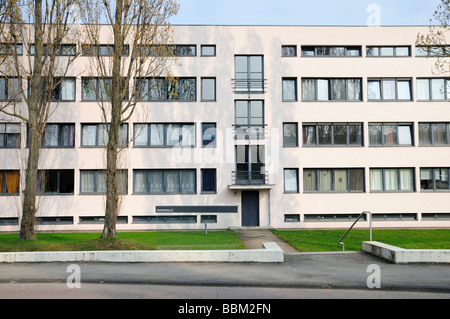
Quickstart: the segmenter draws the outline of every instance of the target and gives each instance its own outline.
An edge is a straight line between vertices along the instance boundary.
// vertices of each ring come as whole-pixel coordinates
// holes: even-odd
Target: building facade
[[[121,130],[125,149],[122,155],[122,207],[117,226],[119,231],[165,229],[202,229],[207,222],[209,229],[249,226],[301,229],[314,228],[348,228],[362,211],[372,211],[374,227],[450,227],[450,116],[449,75],[435,73],[436,54],[415,46],[417,35],[428,31],[428,27],[318,27],[284,26],[174,26],[176,49],[180,64],[171,70],[177,80],[176,85],[164,79],[147,79],[148,94],[140,109]],[[48,122],[44,136],[39,169],[47,176],[39,202],[39,231],[97,231],[103,228],[105,179],[104,129],[96,96],[103,84],[101,79],[94,79],[82,70],[90,57],[80,56],[58,88],[59,106]],[[22,158],[26,151],[26,127],[4,117],[0,122],[0,231],[17,231],[19,227]],[[6,100],[10,82],[0,79],[0,100]],[[363,218],[358,225],[367,226],[369,221]]]

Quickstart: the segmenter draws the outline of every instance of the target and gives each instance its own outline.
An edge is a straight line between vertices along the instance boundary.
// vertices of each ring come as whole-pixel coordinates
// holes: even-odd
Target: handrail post
[[[356,220],[352,225],[341,238],[338,242],[338,244],[339,244],[343,246],[343,251],[345,251],[345,246],[343,242],[342,244],[342,241],[355,225],[359,220],[361,217],[367,213],[369,213],[365,211],[360,214]]]

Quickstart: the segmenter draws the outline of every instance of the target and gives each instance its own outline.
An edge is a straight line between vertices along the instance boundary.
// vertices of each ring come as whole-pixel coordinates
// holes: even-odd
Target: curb
[[[175,262],[249,262],[272,263],[280,263],[284,262],[284,254],[280,247],[275,243],[263,243],[263,249],[237,250],[215,250],[195,251],[191,250],[183,251],[99,251],[61,252],[22,252],[0,253],[0,263],[32,263],[55,262],[94,262],[117,263],[152,263]]]

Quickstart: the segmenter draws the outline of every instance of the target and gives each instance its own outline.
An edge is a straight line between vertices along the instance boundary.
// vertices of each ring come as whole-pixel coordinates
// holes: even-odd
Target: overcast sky
[[[367,25],[368,21],[382,25],[429,25],[434,12],[441,0],[178,0],[180,7],[179,14],[171,20],[171,24],[201,24],[224,25],[360,25]]]

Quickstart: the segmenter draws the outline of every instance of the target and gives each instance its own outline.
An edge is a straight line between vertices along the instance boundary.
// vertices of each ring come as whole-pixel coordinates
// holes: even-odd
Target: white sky
[[[223,25],[361,25],[367,25],[369,19],[374,18],[375,10],[369,10],[374,4],[379,12],[377,17],[380,25],[429,25],[435,11],[441,0],[178,0],[180,7],[179,15],[171,19],[171,24],[200,24]]]

